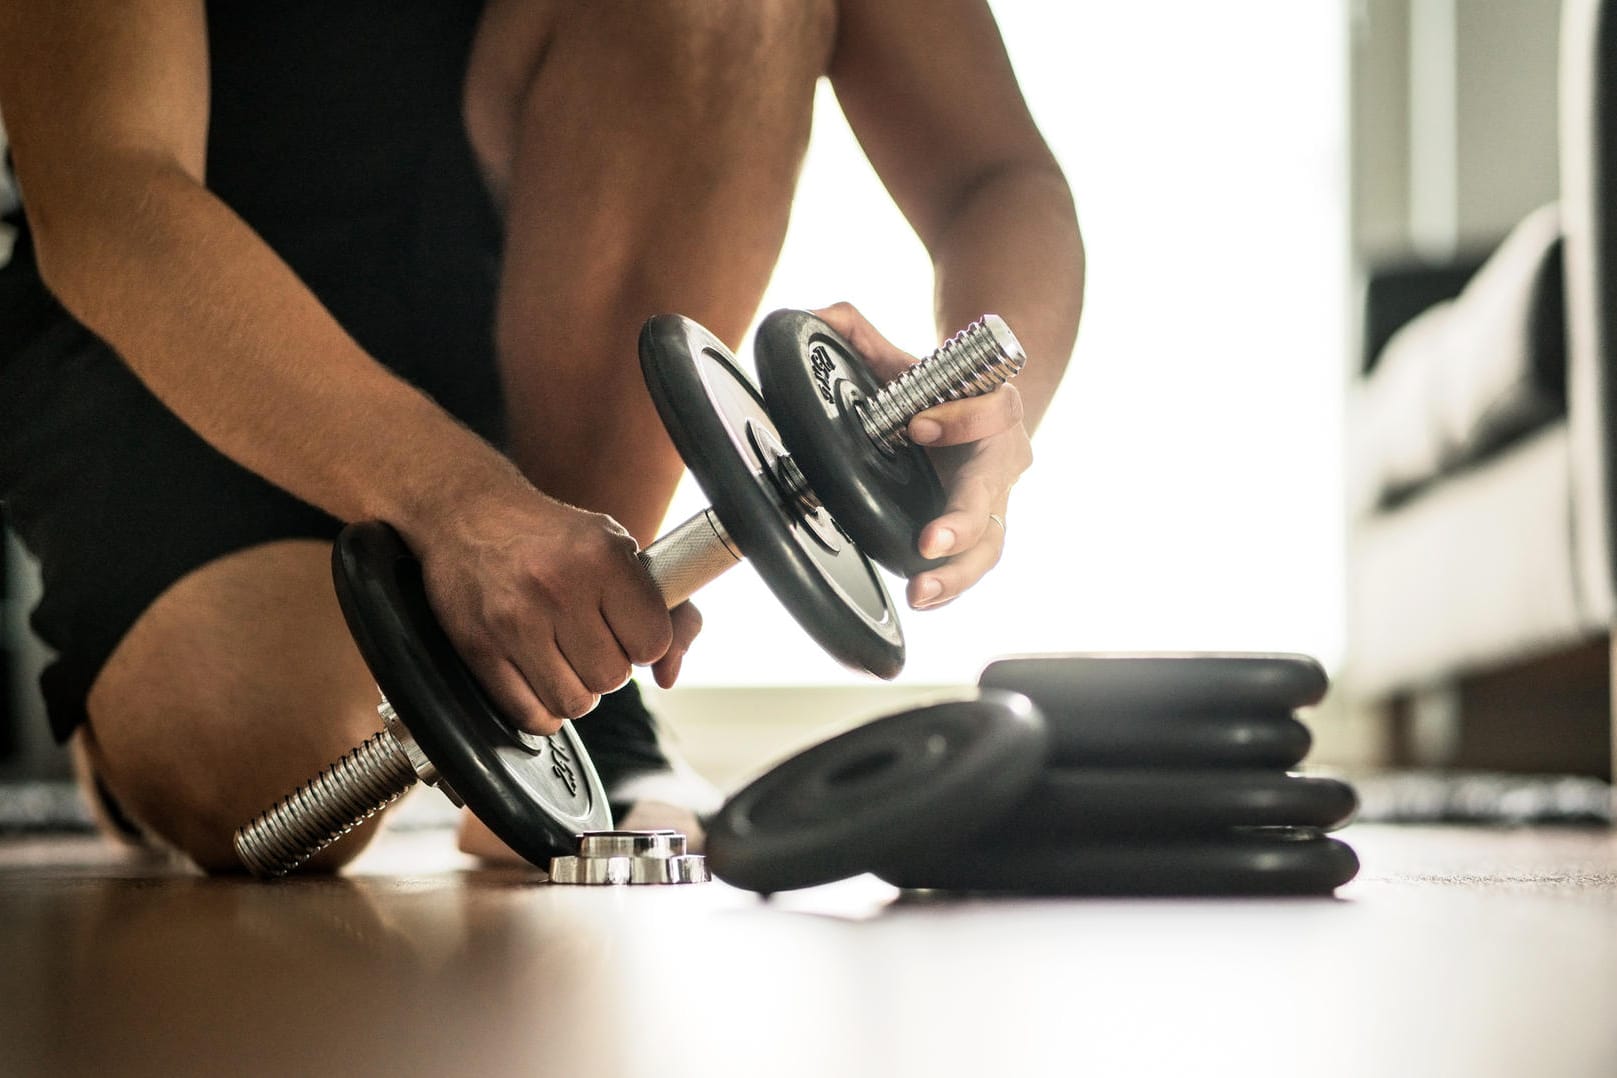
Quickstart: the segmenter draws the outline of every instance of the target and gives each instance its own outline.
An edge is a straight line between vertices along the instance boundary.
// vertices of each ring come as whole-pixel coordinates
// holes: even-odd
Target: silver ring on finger
[[[1003,516],[999,514],[990,512],[988,515],[989,520],[999,525],[1003,535],[1007,533],[1006,522]]]

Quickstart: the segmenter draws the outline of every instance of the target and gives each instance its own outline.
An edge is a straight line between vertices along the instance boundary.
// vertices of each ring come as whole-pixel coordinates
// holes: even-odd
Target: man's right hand
[[[481,498],[405,532],[422,562],[428,598],[452,642],[502,712],[521,728],[536,734],[554,734],[563,719],[579,718],[594,708],[602,695],[626,683],[633,665],[651,665],[658,684],[669,687],[702,621],[689,602],[671,612],[639,559],[636,541],[613,518],[571,507],[528,488],[523,497]]]

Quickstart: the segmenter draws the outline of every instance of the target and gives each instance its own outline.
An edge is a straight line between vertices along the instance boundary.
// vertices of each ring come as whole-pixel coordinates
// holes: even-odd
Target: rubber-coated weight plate
[[[978,679],[980,685],[1022,692],[1053,713],[1086,713],[1097,710],[1185,714],[1208,713],[1244,714],[1284,711],[1316,703],[1324,696],[1328,682],[1320,663],[1305,655],[1274,653],[1072,653],[1008,658],[991,662]]]
[[[1080,844],[1047,847],[931,849],[908,865],[881,870],[882,878],[900,887],[1007,893],[1106,896],[1212,896],[1327,895],[1357,875],[1359,860],[1348,845],[1305,828],[1243,833],[1198,840]]]
[[[613,828],[606,795],[590,759],[570,723],[547,738],[519,731],[502,717],[450,643],[428,605],[419,564],[396,531],[382,522],[349,525],[338,535],[333,554],[335,584],[342,610],[360,651],[388,702],[451,790],[517,854],[544,868],[553,856],[573,853],[579,833]]]
[[[936,841],[939,834],[965,839],[1001,816],[1022,796],[1043,762],[1045,739],[1043,720],[1026,697],[992,690],[879,718],[812,747],[784,761],[733,795],[708,823],[706,851],[713,874],[737,886],[768,893],[806,887],[870,871],[907,848]]]
[[[921,529],[944,512],[945,493],[925,450],[907,443],[893,449],[879,446],[865,434],[859,409],[882,388],[851,344],[820,318],[805,311],[779,310],[764,318],[754,340],[760,388],[786,445],[817,496],[870,558],[906,578],[942,562],[920,556],[918,545]]]
[[[1309,752],[1312,740],[1309,729],[1289,714],[1230,716],[1220,715],[1160,716],[1113,713],[1102,717],[1093,715],[1077,716],[1070,713],[1050,722],[1052,733],[1051,763],[1070,766],[1273,769],[1283,771],[1297,765]]]
[[[826,542],[826,528],[811,526],[798,506],[786,505],[779,482],[771,476],[770,444],[780,441],[760,394],[722,343],[696,322],[678,315],[659,315],[643,326],[639,347],[643,375],[666,429],[732,539],[786,608],[819,644],[840,661],[884,678],[896,677],[905,662],[903,636],[892,601],[875,569],[850,541]]]
[[[1008,843],[1043,841],[1046,836],[1084,837],[1129,834],[1171,835],[1202,834],[1235,826],[1306,826],[1328,830],[1345,824],[1358,806],[1352,787],[1333,779],[1249,771],[1122,770],[1047,768],[1008,815],[994,824],[988,833]]]
[[[1051,711],[1040,705],[1050,730],[1049,761],[1054,766],[1093,767],[1237,768],[1287,770],[1303,760],[1312,744],[1308,728],[1288,713],[1236,715],[1210,714],[1173,715],[1148,713],[1136,714],[1120,709]]]

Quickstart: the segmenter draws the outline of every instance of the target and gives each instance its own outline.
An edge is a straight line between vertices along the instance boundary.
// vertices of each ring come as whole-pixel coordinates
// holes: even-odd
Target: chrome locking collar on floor
[[[551,858],[549,871],[551,883],[579,885],[635,885],[704,883],[710,879],[704,856],[687,853],[687,836],[673,829],[638,831],[606,831],[585,833],[579,837],[578,854]]]

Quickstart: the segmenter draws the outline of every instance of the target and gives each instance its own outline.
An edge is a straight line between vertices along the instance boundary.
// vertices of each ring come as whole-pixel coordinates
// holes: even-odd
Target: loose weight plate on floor
[[[1003,658],[990,663],[979,677],[979,685],[1026,693],[1044,710],[1056,715],[1124,711],[1136,714],[1166,713],[1182,715],[1201,713],[1246,714],[1284,712],[1319,702],[1329,683],[1319,662],[1305,655],[1282,653],[1070,653]]]
[[[380,521],[350,525],[339,534],[333,553],[335,588],[349,628],[383,695],[452,791],[515,852],[536,865],[546,866],[552,856],[572,853],[579,833],[612,829],[613,822],[606,795],[591,761],[570,722],[548,738],[519,731],[500,714],[443,632],[427,601],[419,563],[395,530]]]
[[[1008,815],[988,831],[997,840],[1038,842],[1051,835],[1073,838],[1119,835],[1169,835],[1202,834],[1235,826],[1305,826],[1328,830],[1346,824],[1358,805],[1352,787],[1333,779],[1254,771],[1197,771],[1046,768]]]
[[[848,665],[889,679],[897,675],[904,664],[904,640],[893,603],[874,567],[828,516],[792,496],[783,443],[757,389],[722,343],[698,323],[678,315],[658,315],[643,326],[638,349],[646,383],[667,431],[732,539],[792,615],[826,651]]]
[[[1208,896],[1327,895],[1357,875],[1359,862],[1350,846],[1306,828],[1237,833],[1193,840],[1166,840],[1013,847],[982,845],[952,849],[934,849],[909,863],[880,870],[878,875],[899,887],[975,892],[1088,896]]]
[[[987,690],[877,719],[803,751],[763,774],[729,799],[708,824],[706,851],[712,873],[733,885],[767,893],[806,887],[867,872],[912,848],[965,839],[1003,815],[1036,777],[1044,758],[1045,730],[1036,708],[1020,695]]]
[[[907,577],[942,563],[919,555],[918,542],[923,526],[943,513],[946,504],[942,485],[925,451],[907,441],[895,447],[880,446],[865,433],[861,409],[881,388],[863,359],[835,329],[811,312],[779,309],[762,320],[754,340],[760,388],[786,444],[812,488],[867,555],[895,573]]]

